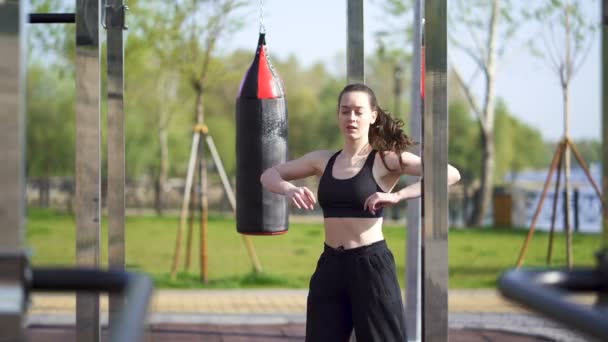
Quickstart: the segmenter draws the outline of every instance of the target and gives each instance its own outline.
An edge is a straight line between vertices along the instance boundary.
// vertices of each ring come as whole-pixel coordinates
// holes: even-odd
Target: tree
[[[473,181],[479,177],[480,166],[480,148],[479,144],[480,138],[479,126],[471,115],[467,102],[461,101],[452,101],[449,105],[449,123],[448,132],[449,140],[448,147],[449,163],[455,166],[461,172],[461,183],[463,187],[463,191],[462,212],[464,217],[469,204],[471,193],[470,189]]]
[[[246,5],[244,1],[230,0],[187,0],[175,2],[155,1],[144,2],[138,1],[132,4],[140,14],[134,34],[139,37],[132,49],[150,49],[154,55],[147,54],[155,60],[158,79],[153,85],[159,88],[152,92],[157,95],[158,105],[153,108],[152,112],[157,119],[154,123],[158,131],[158,143],[159,162],[156,183],[156,208],[158,213],[162,213],[161,193],[165,186],[170,169],[169,144],[169,126],[175,114],[184,108],[185,98],[187,94],[183,94],[182,83],[186,83],[189,87],[187,93],[193,94],[194,123],[204,124],[204,103],[203,96],[218,73],[215,67],[218,62],[214,57],[218,42],[241,26],[240,20],[233,13]],[[202,165],[203,173],[207,166]]]
[[[571,81],[586,59],[593,42],[594,33],[597,27],[597,23],[589,20],[589,16],[584,14],[582,2],[578,0],[547,0],[531,11],[524,11],[525,15],[537,19],[546,30],[530,39],[530,45],[534,54],[542,58],[557,76],[562,94],[563,107],[564,129],[563,141],[569,141],[570,96],[569,91]],[[567,259],[568,266],[572,266],[571,255],[571,240],[569,220],[570,214],[570,196],[572,191],[570,181],[571,160],[570,155],[570,147],[567,143],[564,152],[564,157],[565,214],[567,225],[567,238],[568,242]],[[538,44],[542,44],[544,53],[538,48]],[[542,43],[538,41],[537,37],[542,38]],[[562,32],[556,33],[558,29]]]
[[[497,102],[496,111],[495,137],[496,141],[496,168],[494,182],[503,184],[505,175],[509,173],[515,178],[517,173],[526,169],[536,169],[546,167],[547,163],[550,162],[547,147],[543,141],[542,134],[538,130],[527,125],[516,118],[510,113],[505,102],[499,99]]]
[[[27,112],[27,176],[38,181],[40,206],[48,206],[50,198],[50,179],[54,176],[72,176],[74,171],[74,103],[74,66],[75,46],[73,38],[75,30],[73,25],[31,25],[27,38],[29,48],[27,64],[28,75],[27,86],[28,107]],[[32,2],[30,11],[34,13],[65,12],[69,11],[68,3],[48,0],[36,0]]]
[[[412,6],[410,1],[396,0],[378,0],[381,11],[382,18],[374,18],[385,23],[384,29],[374,33],[377,44],[377,48],[374,55],[367,58],[367,64],[370,71],[366,81],[374,90],[379,100],[394,116],[403,120],[407,123],[409,118],[408,112],[409,103],[403,95],[411,90],[408,85],[412,59],[411,43],[413,31],[412,16]]]
[[[73,175],[75,127],[74,114],[74,84],[61,75],[61,71],[57,68],[49,68],[34,64],[28,65],[27,100],[28,104],[27,109],[27,176],[31,179],[39,178],[40,200],[40,206],[49,206],[50,176],[60,176]]]
[[[482,0],[458,0],[450,3],[448,23],[450,28],[448,32],[450,44],[471,59],[476,68],[470,81],[465,81],[458,66],[451,62],[451,67],[457,80],[463,89],[471,109],[475,114],[480,127],[482,152],[480,176],[480,187],[472,215],[469,219],[469,225],[480,225],[489,208],[492,197],[496,157],[495,150],[496,146],[494,134],[495,118],[497,69],[507,43],[513,37],[517,24],[511,15],[512,9],[511,0],[494,0],[490,1]],[[478,102],[475,95],[474,82],[479,71],[482,75],[481,94],[482,102]]]
[[[480,166],[480,187],[472,215],[468,220],[469,224],[480,225],[489,207],[491,199],[495,167],[495,143],[494,134],[496,73],[500,58],[505,50],[506,43],[513,37],[517,24],[511,15],[512,9],[512,0],[454,0],[449,3],[448,33],[451,46],[463,52],[475,65],[476,71],[470,75],[470,80],[465,81],[459,67],[452,63],[451,68],[453,74],[462,88],[471,109],[477,118],[481,133],[482,156]],[[382,3],[385,13],[392,14],[394,19],[403,16],[411,10],[409,3],[402,0],[383,0]],[[482,75],[481,96],[482,102],[478,103],[475,95],[476,77],[480,71]],[[403,28],[398,31],[403,37],[409,38],[409,29]]]

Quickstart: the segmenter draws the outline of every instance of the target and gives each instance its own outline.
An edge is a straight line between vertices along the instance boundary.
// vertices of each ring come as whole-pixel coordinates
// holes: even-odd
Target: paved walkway
[[[262,290],[157,290],[151,302],[150,313],[288,313],[305,313],[307,289],[264,289]],[[449,294],[449,311],[454,312],[523,312],[524,309],[515,304],[506,301],[494,290],[451,290]],[[29,313],[60,313],[73,312],[75,307],[75,295],[69,294],[33,293],[32,304]],[[101,306],[103,311],[107,311],[107,297],[102,295]]]
[[[301,332],[305,319],[307,290],[293,289],[265,289],[263,290],[157,290],[151,302],[149,320],[152,329],[158,328],[161,335],[163,330],[159,326],[174,332],[175,325],[186,324],[192,329],[197,328],[202,331],[217,331],[211,335],[221,335],[222,329],[232,331],[225,326],[270,325],[287,326]],[[461,337],[464,331],[490,333],[495,339],[486,336],[485,341],[503,341],[499,333],[525,334],[546,340],[576,342],[589,340],[554,322],[530,313],[523,308],[504,299],[495,290],[451,290],[449,294],[449,325],[452,332]],[[28,315],[29,326],[40,332],[42,328],[69,326],[75,323],[75,296],[71,294],[34,293]],[[102,296],[102,322],[107,322],[107,297]],[[592,302],[591,296],[576,299],[587,304]],[[476,334],[480,341],[485,339],[481,335]],[[197,340],[214,341],[216,339],[195,339]],[[294,335],[294,340],[302,339]]]

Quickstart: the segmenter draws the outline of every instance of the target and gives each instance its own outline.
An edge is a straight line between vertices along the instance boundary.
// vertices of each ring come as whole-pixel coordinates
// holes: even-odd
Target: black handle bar
[[[596,292],[605,295],[608,289],[608,279],[600,270],[594,269],[564,270],[539,270],[522,269],[518,270],[509,270],[502,274],[498,281],[499,290],[504,296],[525,306],[557,320],[571,327],[603,340],[608,340],[608,307],[604,305],[597,305],[590,307],[575,303],[564,298],[569,292]]]
[[[115,342],[131,342],[141,340],[149,302],[153,289],[152,281],[146,275],[115,270],[83,269],[49,268],[33,268],[30,289],[38,291],[71,291],[111,292],[123,294],[124,299],[123,304],[118,313],[111,322],[110,341]]]

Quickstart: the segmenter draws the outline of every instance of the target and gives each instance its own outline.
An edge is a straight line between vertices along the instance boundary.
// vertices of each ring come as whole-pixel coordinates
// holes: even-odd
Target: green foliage
[[[479,145],[480,137],[479,125],[475,119],[471,117],[470,112],[465,102],[460,101],[450,103],[449,108],[449,125],[448,129],[449,139],[448,147],[449,163],[455,166],[461,173],[463,181],[469,182],[479,177],[481,156],[481,149]]]
[[[189,145],[193,125],[192,117],[193,105],[191,88],[183,83],[174,69],[163,67],[162,62],[154,52],[149,49],[141,48],[131,48],[130,44],[138,46],[143,43],[138,36],[129,36],[125,65],[126,72],[125,77],[126,137],[127,141],[126,146],[127,172],[131,177],[139,177],[144,174],[159,175],[160,153],[159,135],[161,129],[167,129],[170,165],[176,168],[181,167],[189,152]]]
[[[528,169],[535,169],[544,168],[549,165],[551,156],[551,148],[543,141],[541,133],[536,129],[529,126],[519,120],[512,115],[503,101],[498,101],[496,109],[495,135],[496,153],[495,182],[502,183],[505,175],[510,172],[515,173]],[[472,118],[466,105],[463,101],[456,101],[449,104],[449,140],[448,151],[451,163],[459,169],[465,181],[471,181],[479,177],[479,166],[481,161],[480,130],[477,120]]]
[[[75,53],[74,42],[75,31],[73,25],[30,25],[27,38],[28,48],[27,93],[27,134],[26,138],[27,150],[27,171],[28,177],[39,177],[68,176],[73,175],[74,161],[75,118],[74,107],[74,57]],[[68,3],[64,1],[60,2],[48,0],[33,0],[30,6],[30,13],[68,12],[73,10]]]
[[[537,130],[523,123],[510,114],[504,101],[498,101],[496,109],[496,124],[495,128],[496,150],[497,157],[496,164],[495,180],[499,183],[503,180],[506,173],[511,172],[515,173],[528,169],[546,168],[550,164],[551,153],[547,148],[543,141],[541,133]]]
[[[374,3],[380,7],[380,16],[372,19],[383,23],[383,27],[380,31],[374,32],[377,48],[376,55],[382,59],[389,61],[391,65],[396,62],[403,67],[407,67],[407,63],[411,55],[411,45],[413,34],[413,6],[411,1],[397,0],[375,0]]]
[[[27,38],[28,42],[28,58],[30,63],[35,63],[54,64],[60,66],[60,69],[69,74],[73,74],[74,69],[75,45],[75,25],[69,25],[46,24],[42,25],[29,25]],[[30,13],[65,13],[74,12],[74,1],[62,0],[32,0],[29,9]]]
[[[395,60],[386,59],[376,54],[369,56],[366,60],[366,65],[367,71],[366,82],[374,91],[378,100],[380,107],[390,112],[393,117],[403,120],[406,124],[406,130],[409,122],[409,115],[410,83],[410,69],[411,59],[409,55]]]
[[[602,145],[601,141],[597,140],[588,139],[574,140],[574,144],[578,151],[581,155],[585,162],[588,166],[592,163],[602,163]],[[578,163],[573,163],[574,166],[578,165]]]
[[[74,141],[75,137],[74,102],[74,82],[58,69],[47,69],[42,66],[30,64],[28,68],[27,97],[27,131],[26,135],[27,151],[27,173],[29,177],[44,177],[72,175],[74,164]]]
[[[488,51],[487,40],[489,33],[491,14],[491,10],[493,5],[493,1],[481,0],[455,0],[448,2],[448,35],[451,44],[467,53],[476,63],[480,63],[486,60]],[[522,24],[522,19],[514,9],[515,2],[512,0],[501,0],[499,3],[499,25],[497,28],[497,47],[498,55],[502,55]]]

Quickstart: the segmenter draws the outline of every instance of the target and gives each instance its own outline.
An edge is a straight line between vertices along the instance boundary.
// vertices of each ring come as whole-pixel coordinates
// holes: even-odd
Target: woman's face
[[[357,140],[363,138],[367,139],[370,126],[375,121],[377,113],[370,108],[370,100],[367,93],[358,91],[351,92],[347,92],[342,95],[339,106],[338,119],[340,129],[346,139],[353,140]]]

